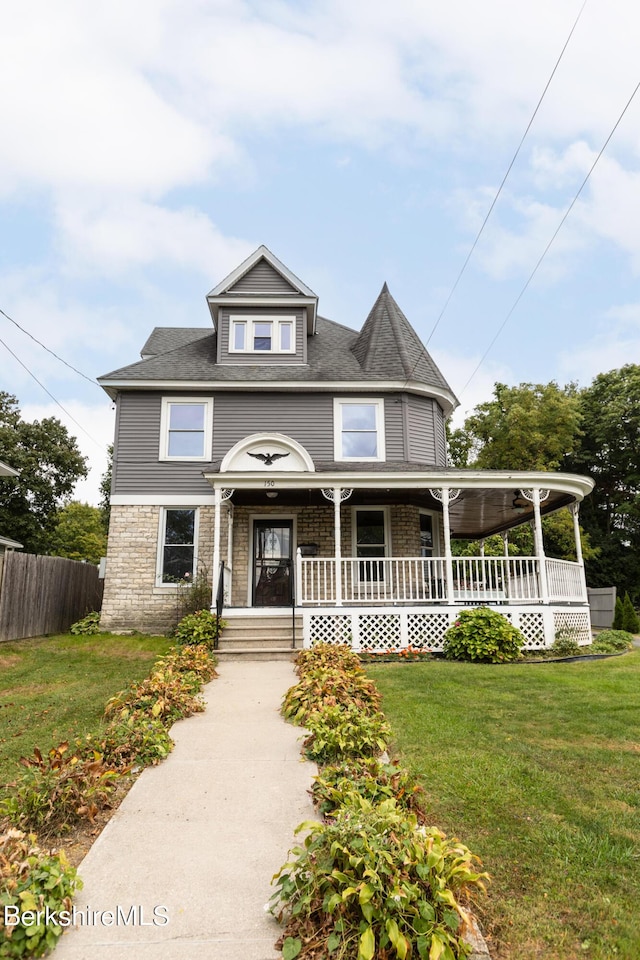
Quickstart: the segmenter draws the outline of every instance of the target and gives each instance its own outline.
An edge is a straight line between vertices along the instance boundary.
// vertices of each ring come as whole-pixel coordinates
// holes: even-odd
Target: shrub
[[[632,634],[637,634],[640,630],[640,622],[632,603],[628,593],[626,593],[623,602],[623,613],[621,629]]]
[[[300,650],[295,659],[296,671],[300,677],[309,671],[326,668],[340,668],[354,673],[362,670],[359,658],[347,644],[334,644],[320,641],[316,641],[311,648]]]
[[[334,706],[309,714],[306,724],[311,733],[303,742],[303,749],[307,758],[320,764],[334,762],[353,757],[369,757],[378,755],[385,750],[390,733],[389,725],[381,713],[370,715],[364,714],[354,705],[344,708]]]
[[[224,621],[218,619],[210,610],[204,609],[184,616],[177,625],[174,635],[176,643],[186,645],[206,645],[209,649],[213,649],[218,633],[225,625]]]
[[[343,806],[352,806],[357,802],[357,798],[363,797],[373,805],[377,805],[389,799],[394,799],[398,809],[415,814],[419,821],[423,821],[424,815],[420,802],[424,792],[414,776],[402,769],[397,762],[383,763],[377,759],[357,759],[323,767],[320,775],[315,777],[311,793],[313,801],[321,815],[334,817]]]
[[[109,806],[109,799],[122,772],[106,765],[102,753],[91,751],[84,755],[81,751],[70,751],[66,741],[52,748],[45,757],[37,747],[30,758],[22,757],[19,762],[27,769],[12,787],[11,793],[0,804],[0,811],[17,827],[48,835],[68,830],[75,823],[84,819],[93,821],[99,810]]]
[[[558,657],[570,657],[580,654],[581,650],[576,638],[576,632],[570,628],[560,628],[556,633],[554,642],[550,649],[551,653]]]
[[[377,710],[381,699],[373,681],[366,677],[363,671],[349,672],[339,667],[324,667],[311,670],[307,669],[297,684],[288,690],[283,701],[282,712],[284,717],[296,724],[304,725],[311,713],[328,707],[354,705],[364,713],[371,714]]]
[[[37,957],[54,948],[64,928],[61,924],[27,923],[26,911],[52,911],[60,917],[60,911],[71,911],[73,894],[82,887],[76,870],[69,865],[63,852],[54,855],[43,851],[35,844],[35,836],[11,829],[0,835],[0,948],[0,956],[10,958]],[[20,922],[6,922],[15,918]]]
[[[133,713],[127,719],[119,718],[107,725],[97,745],[103,755],[105,762],[119,770],[127,771],[132,767],[145,767],[157,764],[166,758],[173,748],[174,744],[165,726],[161,720],[150,718],[141,713]],[[91,743],[94,738],[88,737],[86,742]]]
[[[109,700],[105,709],[105,717],[119,716],[121,720],[128,720],[132,714],[143,714],[152,719],[159,719],[167,726],[172,725],[175,721],[204,710],[204,704],[201,697],[195,695],[201,685],[196,673],[175,673],[168,669],[155,671],[149,678],[132,685]]]
[[[472,950],[462,939],[467,917],[459,899],[471,890],[483,889],[487,875],[476,870],[477,859],[458,840],[449,840],[436,828],[419,827],[415,817],[398,811],[393,799],[375,807],[360,797],[358,809],[351,807],[339,812],[333,824],[306,823],[297,828],[309,830],[303,844],[292,849],[293,858],[274,877],[277,888],[271,900],[271,910],[278,920],[287,922],[281,944],[285,958],[335,956],[341,960],[371,960],[375,957],[462,959]]]
[[[627,631],[610,629],[601,632],[596,636],[591,646],[591,651],[601,653],[610,653],[626,651],[632,647],[633,643],[633,635]]]
[[[70,628],[70,632],[75,635],[89,635],[98,634],[100,631],[99,625],[100,617],[100,612],[96,612],[90,613],[82,619],[74,623]]]
[[[479,608],[461,611],[454,624],[446,632],[444,638],[444,652],[447,659],[497,663],[517,660],[520,656],[520,650],[526,641],[524,636],[502,615],[488,608]]]
[[[619,595],[616,598],[615,606],[614,617],[612,624],[612,629],[617,630],[621,630],[623,623],[623,603]]]
[[[178,602],[179,618],[183,618],[188,615],[196,613],[202,610],[207,610],[211,607],[212,595],[212,589],[208,579],[207,571],[199,569],[194,578],[190,579],[188,575],[178,583]]]
[[[205,643],[174,648],[156,663],[162,667],[178,673],[190,672],[196,674],[203,683],[209,681],[218,676],[216,670],[216,660],[211,654],[209,648]]]

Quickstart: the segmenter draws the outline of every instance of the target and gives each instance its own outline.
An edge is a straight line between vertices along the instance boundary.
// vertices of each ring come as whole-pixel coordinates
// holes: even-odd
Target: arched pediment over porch
[[[297,441],[281,433],[256,433],[241,439],[227,453],[220,464],[220,473],[234,472],[285,473],[315,473],[315,465],[307,450]]]

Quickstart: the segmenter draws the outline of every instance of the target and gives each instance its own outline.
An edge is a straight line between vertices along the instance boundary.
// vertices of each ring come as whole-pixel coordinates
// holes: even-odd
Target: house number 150
[[[265,480],[264,483],[264,487],[271,487],[271,488],[275,486],[275,481],[273,480]]]

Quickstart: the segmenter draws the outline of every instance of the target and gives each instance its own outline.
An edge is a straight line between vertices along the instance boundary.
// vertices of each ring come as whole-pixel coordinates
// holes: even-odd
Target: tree
[[[616,585],[619,592],[628,591],[636,603],[640,597],[640,426],[640,365],[628,364],[619,369],[600,374],[579,394],[583,434],[578,448],[567,459],[565,465],[570,471],[592,475],[596,487],[581,508],[581,519],[595,547],[599,548],[598,556],[587,564],[588,581],[594,586]]]
[[[0,458],[21,472],[18,477],[4,479],[0,491],[0,529],[3,535],[21,542],[27,552],[42,553],[47,551],[51,534],[56,522],[58,509],[69,499],[78,479],[87,476],[86,459],[82,456],[75,440],[60,421],[52,417],[30,423],[21,418],[17,398],[6,392],[0,390]]]
[[[100,482],[100,508],[104,532],[108,535],[109,524],[110,520],[110,502],[112,481],[114,445],[110,444],[107,449],[108,457],[107,466]]]
[[[637,634],[640,627],[640,622],[632,604],[629,594],[625,593],[623,604],[622,629],[632,634]]]
[[[494,388],[494,399],[479,405],[466,420],[463,427],[450,433],[450,457],[455,466],[472,466],[479,469],[557,470],[565,457],[576,451],[581,435],[581,412],[578,391],[574,384],[561,388],[553,381],[545,385],[526,383],[511,387],[498,382]]]
[[[101,509],[76,501],[72,501],[58,512],[56,525],[50,539],[50,553],[55,556],[66,557],[73,560],[85,561],[96,564],[106,553],[107,538],[104,529]]]

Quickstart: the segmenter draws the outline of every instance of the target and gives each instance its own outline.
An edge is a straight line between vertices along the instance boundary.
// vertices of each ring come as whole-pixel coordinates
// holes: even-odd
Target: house
[[[461,470],[447,465],[445,421],[458,402],[385,284],[359,332],[320,316],[317,295],[263,245],[206,296],[211,321],[203,328],[155,328],[141,351],[142,360],[100,377],[100,383],[117,405],[109,543],[102,622],[105,628],[169,629],[176,621],[176,583],[205,572],[230,624],[241,625],[256,637],[288,619],[306,645],[316,639],[339,640],[376,650],[408,646],[439,649],[445,631],[462,607],[491,604],[522,630],[531,648],[551,645],[558,630],[570,630],[582,643],[590,642],[590,622],[578,524],[578,505],[593,487],[589,478],[559,473]],[[479,540],[524,523],[533,524],[536,555],[525,557],[453,557],[452,538]],[[545,558],[541,517],[565,506],[573,512],[577,562]]]
[[[8,551],[22,549],[23,545],[15,540],[0,535],[0,586],[2,582],[3,561],[5,553]],[[14,477],[19,475],[19,471],[13,468],[0,459],[0,477]]]

